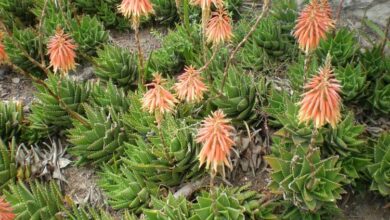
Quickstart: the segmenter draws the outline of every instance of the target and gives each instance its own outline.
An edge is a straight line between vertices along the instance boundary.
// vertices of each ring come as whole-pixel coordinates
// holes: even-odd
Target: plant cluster
[[[377,136],[368,131],[367,124],[381,116],[386,119],[390,113],[390,57],[384,53],[387,39],[369,49],[360,45],[353,30],[336,27],[328,0],[311,0],[300,12],[295,0],[264,1],[261,10],[254,15],[241,15],[241,0],[77,0],[73,1],[27,0],[0,0],[0,63],[33,80],[35,98],[27,115],[21,102],[0,102],[0,201],[0,219],[116,219],[110,211],[114,210],[123,219],[179,220],[224,219],[232,220],[257,219],[322,219],[339,218],[342,213],[338,205],[348,188],[357,191],[365,188],[386,198],[390,195],[390,135],[386,131]],[[85,167],[97,171],[98,186],[106,195],[105,207],[78,204],[63,193],[61,185],[67,181],[62,171],[68,165]],[[161,48],[144,55],[139,31],[147,25],[170,24],[171,29],[162,39]],[[108,40],[111,29],[127,30],[126,34],[134,34],[137,50],[133,52]],[[243,175],[268,176],[270,181],[263,187],[237,182]],[[95,79],[82,81],[77,78],[78,67],[86,65],[93,69]],[[247,174],[243,167],[251,167],[252,174]]]

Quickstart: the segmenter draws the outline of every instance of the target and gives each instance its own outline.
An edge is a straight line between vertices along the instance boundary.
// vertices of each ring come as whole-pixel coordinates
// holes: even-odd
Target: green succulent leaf
[[[98,56],[95,60],[95,74],[100,78],[106,81],[110,80],[116,84],[123,87],[128,87],[135,83],[138,78],[138,73],[137,60],[134,54],[130,53],[128,49],[110,45],[105,45],[104,48],[97,51]]]
[[[16,185],[10,185],[10,189],[4,192],[6,197],[7,201],[11,203],[14,212],[17,216],[18,219],[29,220],[27,219],[48,220],[55,220],[64,208],[62,200],[62,196],[60,191],[56,183],[52,182],[48,184],[42,184],[38,182],[32,182],[29,186],[19,181]]]
[[[369,171],[372,176],[372,183],[370,189],[377,191],[384,196],[390,195],[390,133],[383,133],[379,138],[378,142],[374,148],[374,160],[372,165],[368,166]]]

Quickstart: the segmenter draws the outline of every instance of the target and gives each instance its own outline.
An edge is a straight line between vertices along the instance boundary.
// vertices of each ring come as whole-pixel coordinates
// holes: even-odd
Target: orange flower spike
[[[154,79],[152,83],[145,85],[153,87],[147,91],[144,95],[142,99],[142,108],[150,113],[155,113],[158,124],[159,123],[162,115],[166,113],[173,112],[175,105],[178,101],[170,92],[163,87],[165,80],[159,73],[154,74]]]
[[[221,6],[223,5],[223,1],[221,0],[191,0],[191,2],[189,2],[193,5],[196,5],[202,8],[202,10],[211,8],[212,3],[213,4],[217,7]]]
[[[217,45],[221,43],[231,41],[233,35],[232,31],[231,20],[227,12],[227,11],[222,8],[219,8],[216,12],[212,12],[212,18],[210,19],[206,30],[207,42],[212,43],[215,45]]]
[[[206,168],[209,169],[211,164],[212,173],[216,174],[219,166],[223,166],[225,165],[231,169],[233,169],[229,158],[231,149],[233,148],[234,142],[232,138],[233,132],[235,131],[234,127],[230,124],[230,120],[226,118],[225,114],[220,110],[216,110],[218,111],[212,113],[212,115],[204,119],[196,137],[196,141],[203,144],[202,150],[199,155],[200,167],[206,162]]]
[[[305,85],[305,89],[309,90],[303,94],[303,98],[300,103],[300,108],[298,118],[300,122],[309,122],[311,119],[314,123],[314,127],[318,128],[322,127],[324,124],[329,123],[334,129],[341,118],[340,108],[341,110],[341,98],[339,94],[341,91],[341,86],[339,81],[335,79],[331,65],[331,60],[328,55],[326,62],[324,67],[319,69],[319,74],[311,79],[312,80]]]
[[[327,31],[334,27],[334,22],[330,16],[331,12],[329,12],[330,8],[328,4],[326,7],[326,3],[318,3],[317,0],[312,0],[303,10],[300,14],[296,25],[294,29],[294,35],[298,42],[300,48],[307,53],[317,48],[319,43],[321,39],[325,39]]]
[[[321,6],[322,8],[329,18],[332,18],[332,10],[330,5],[328,1],[329,0],[321,0]]]
[[[73,41],[68,34],[64,34],[64,32],[62,29],[58,28],[55,35],[51,37],[49,41],[48,48],[48,54],[50,58],[50,66],[53,66],[55,74],[59,69],[62,74],[66,75],[69,71],[75,69],[76,65],[75,61],[76,55],[75,49],[77,48]]]
[[[8,56],[5,50],[5,47],[2,42],[3,35],[4,34],[0,33],[0,64],[1,64],[8,60]]]
[[[16,218],[16,216],[13,212],[13,208],[11,206],[4,198],[0,197],[0,220],[12,220]]]
[[[193,102],[198,102],[202,100],[204,92],[208,90],[206,86],[204,82],[203,84],[203,79],[200,74],[200,72],[193,67],[191,66],[190,66],[185,68],[185,72],[177,78],[179,82],[175,84],[174,88],[176,92],[178,97],[180,100],[184,100],[190,103]]]
[[[118,7],[119,12],[125,16],[125,17],[133,20],[133,26],[136,26],[135,27],[139,25],[139,21],[141,16],[147,16],[154,13],[154,10],[152,5],[149,0],[122,0],[121,4]]]

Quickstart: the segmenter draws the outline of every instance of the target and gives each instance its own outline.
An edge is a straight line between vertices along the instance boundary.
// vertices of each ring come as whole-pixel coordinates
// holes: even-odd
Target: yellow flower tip
[[[216,110],[218,111],[212,113],[212,115],[204,119],[201,126],[198,131],[196,139],[196,142],[203,144],[202,149],[198,157],[200,162],[200,166],[206,163],[206,168],[210,170],[210,165],[213,173],[218,173],[218,167],[228,166],[232,170],[232,166],[229,158],[231,149],[233,148],[234,144],[232,137],[235,130],[230,121],[221,110]]]
[[[209,21],[206,30],[207,42],[212,43],[215,45],[226,42],[230,42],[233,36],[232,28],[231,24],[231,20],[226,10],[221,7],[217,10],[218,11],[212,12],[212,17]]]
[[[178,101],[170,92],[163,87],[166,80],[157,72],[154,76],[154,80],[149,84],[146,85],[151,88],[144,94],[141,100],[142,104],[142,109],[151,113],[155,113],[157,122],[161,121],[161,117],[166,113],[173,112],[175,105]]]
[[[341,86],[339,81],[334,77],[329,56],[324,66],[325,67],[320,68],[318,75],[312,78],[304,87],[307,91],[302,95],[303,97],[299,104],[300,104],[300,109],[298,114],[298,118],[301,123],[307,123],[313,121],[315,127],[319,128],[328,123],[334,128],[335,128],[340,120],[341,116],[341,98],[339,94],[341,91]]]
[[[50,66],[54,66],[53,67],[55,74],[59,69],[62,74],[66,75],[69,71],[75,69],[76,65],[75,59],[76,57],[76,53],[75,51],[77,47],[72,40],[68,34],[64,34],[63,30],[59,28],[56,30],[56,34],[50,38],[48,45],[48,53],[50,60]]]
[[[185,101],[190,103],[195,102],[195,103],[201,101],[203,98],[204,92],[208,90],[204,82],[203,83],[204,79],[201,77],[200,72],[193,67],[191,66],[190,66],[185,68],[185,72],[181,75],[178,78],[178,83],[175,83],[174,88],[176,92],[178,99]]]
[[[321,4],[316,0],[312,0],[302,11],[300,14],[294,29],[294,36],[297,40],[300,48],[307,53],[316,49],[321,39],[326,39],[326,34],[330,29],[334,28],[334,22],[332,19],[332,13],[331,9],[327,0],[321,0]]]
[[[0,219],[3,220],[13,220],[17,217],[16,216],[13,212],[13,209],[9,203],[2,197],[0,197]]]

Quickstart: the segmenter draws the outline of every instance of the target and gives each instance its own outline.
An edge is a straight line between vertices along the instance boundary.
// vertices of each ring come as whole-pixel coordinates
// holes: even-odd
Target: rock
[[[21,83],[20,82],[20,78],[14,77],[16,78],[12,78],[12,83],[17,84]]]
[[[72,77],[77,81],[86,81],[91,79],[95,77],[94,72],[94,68],[91,66],[88,66],[81,68],[77,70],[77,73]]]

